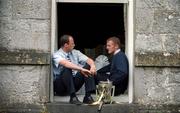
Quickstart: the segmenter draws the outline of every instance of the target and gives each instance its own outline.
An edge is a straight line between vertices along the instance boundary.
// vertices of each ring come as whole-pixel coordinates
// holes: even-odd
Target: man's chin
[[[112,52],[108,52],[108,54],[112,54]]]

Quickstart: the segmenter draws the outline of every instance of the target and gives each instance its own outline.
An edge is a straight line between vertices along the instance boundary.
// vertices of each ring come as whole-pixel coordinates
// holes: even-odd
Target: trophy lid
[[[99,81],[100,83],[107,84],[112,84],[112,80],[111,82],[108,78],[107,81]]]

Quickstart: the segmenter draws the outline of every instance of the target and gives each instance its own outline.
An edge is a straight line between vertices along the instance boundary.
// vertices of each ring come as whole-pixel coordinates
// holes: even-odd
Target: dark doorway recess
[[[76,47],[75,48],[80,50],[84,53],[85,48],[93,49],[100,45],[105,45],[106,43],[106,39],[112,36],[116,36],[120,38],[123,45],[123,50],[124,52],[125,42],[125,38],[124,17],[124,9],[123,4],[119,4],[99,3],[58,3],[57,6],[57,14],[58,40],[62,34],[69,34],[73,36],[75,40]],[[58,42],[58,47],[60,47],[59,43]]]

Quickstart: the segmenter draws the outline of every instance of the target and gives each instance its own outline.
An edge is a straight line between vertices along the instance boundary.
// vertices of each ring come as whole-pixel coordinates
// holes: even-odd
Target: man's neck
[[[66,53],[70,52],[66,49],[67,48],[62,47],[60,48]]]
[[[121,49],[117,49],[114,53],[114,55],[118,53],[120,50]]]

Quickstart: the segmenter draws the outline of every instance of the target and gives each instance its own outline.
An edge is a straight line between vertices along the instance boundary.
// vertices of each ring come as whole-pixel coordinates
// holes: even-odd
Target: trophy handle
[[[114,97],[115,87],[116,86],[112,86],[112,95],[110,96]]]
[[[98,85],[96,85],[96,100],[98,100]]]

